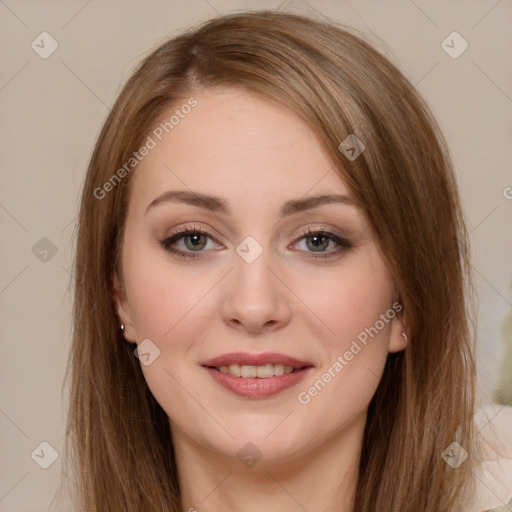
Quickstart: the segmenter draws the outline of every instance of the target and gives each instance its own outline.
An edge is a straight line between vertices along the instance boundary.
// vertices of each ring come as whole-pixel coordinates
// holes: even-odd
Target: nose
[[[273,331],[283,327],[289,323],[291,316],[290,300],[292,295],[287,287],[283,278],[267,256],[269,252],[265,251],[255,261],[248,263],[238,255],[234,255],[234,268],[229,274],[228,279],[223,290],[222,311],[224,322],[233,328],[252,333],[260,333]]]

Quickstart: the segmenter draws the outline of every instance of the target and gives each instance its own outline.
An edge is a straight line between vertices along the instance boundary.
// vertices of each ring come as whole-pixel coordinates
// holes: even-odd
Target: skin
[[[134,173],[121,255],[121,272],[115,275],[114,293],[126,339],[139,344],[148,337],[160,350],[160,355],[149,366],[141,365],[149,388],[170,418],[184,510],[233,511],[280,510],[351,511],[368,404],[377,388],[388,353],[404,349],[402,317],[397,313],[308,404],[299,403],[298,394],[305,391],[327,371],[364,329],[372,326],[394,303],[392,278],[362,209],[352,204],[327,204],[280,219],[277,212],[285,201],[326,193],[352,196],[326,156],[311,130],[290,110],[234,88],[191,93],[199,104],[145,157]],[[210,358],[238,350],[250,353],[277,352],[313,363],[314,367],[302,382],[268,399],[249,399],[237,396],[218,385],[200,364]],[[163,202],[145,212],[152,200],[169,190],[186,190],[219,196],[228,202],[233,215],[224,215],[183,203]],[[173,230],[196,225],[211,235],[202,241],[200,258],[182,259],[170,253],[160,244]],[[308,227],[346,237],[353,246],[345,249],[326,239],[318,250],[303,233]],[[246,236],[252,236],[264,251],[253,263],[247,263],[235,250]],[[262,458],[252,467],[246,467],[236,454],[249,441],[256,447]],[[194,254],[192,240],[181,238],[172,247]],[[315,255],[328,253],[332,257],[315,259]]]

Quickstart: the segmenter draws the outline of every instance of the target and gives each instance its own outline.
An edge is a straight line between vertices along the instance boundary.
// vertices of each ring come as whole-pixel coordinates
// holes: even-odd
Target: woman
[[[222,17],[164,43],[145,59],[121,92],[102,130],[91,159],[83,191],[77,244],[74,338],[71,356],[71,403],[68,428],[81,510],[126,511],[278,510],[431,512],[484,510],[474,474],[483,458],[475,424],[475,370],[466,310],[470,287],[467,237],[447,147],[425,103],[399,71],[367,43],[341,27],[294,15],[263,11]]]

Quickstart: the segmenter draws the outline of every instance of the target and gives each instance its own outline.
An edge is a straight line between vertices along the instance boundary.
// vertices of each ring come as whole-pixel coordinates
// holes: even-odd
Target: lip
[[[200,365],[207,367],[213,367],[228,366],[232,364],[255,366],[261,366],[267,364],[281,364],[291,366],[295,369],[300,369],[309,366],[314,366],[310,361],[302,361],[292,357],[283,354],[270,352],[258,354],[252,354],[240,352],[235,352],[218,356],[203,363]]]
[[[309,361],[302,361],[282,354],[274,353],[252,354],[238,352],[223,355],[206,361],[202,365],[214,380],[221,386],[236,395],[250,399],[263,399],[272,397],[297,384],[304,379],[313,367]],[[294,372],[268,378],[248,378],[236,377],[230,374],[218,371],[215,367],[228,366],[232,364],[259,366],[270,364],[281,364],[293,367]]]

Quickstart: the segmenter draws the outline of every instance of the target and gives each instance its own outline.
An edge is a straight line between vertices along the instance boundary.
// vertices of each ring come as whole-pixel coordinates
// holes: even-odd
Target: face
[[[393,282],[370,226],[308,127],[291,111],[241,91],[227,89],[194,94],[198,104],[163,138],[135,168],[121,254],[121,272],[115,279],[115,292],[120,320],[125,326],[125,338],[140,345],[142,370],[151,391],[169,417],[175,442],[191,443],[210,453],[233,458],[248,441],[256,446],[265,461],[294,460],[345,435],[355,425],[363,426],[368,404],[377,388],[388,353],[403,349],[400,307],[393,299]],[[331,199],[313,200],[322,195]]]

